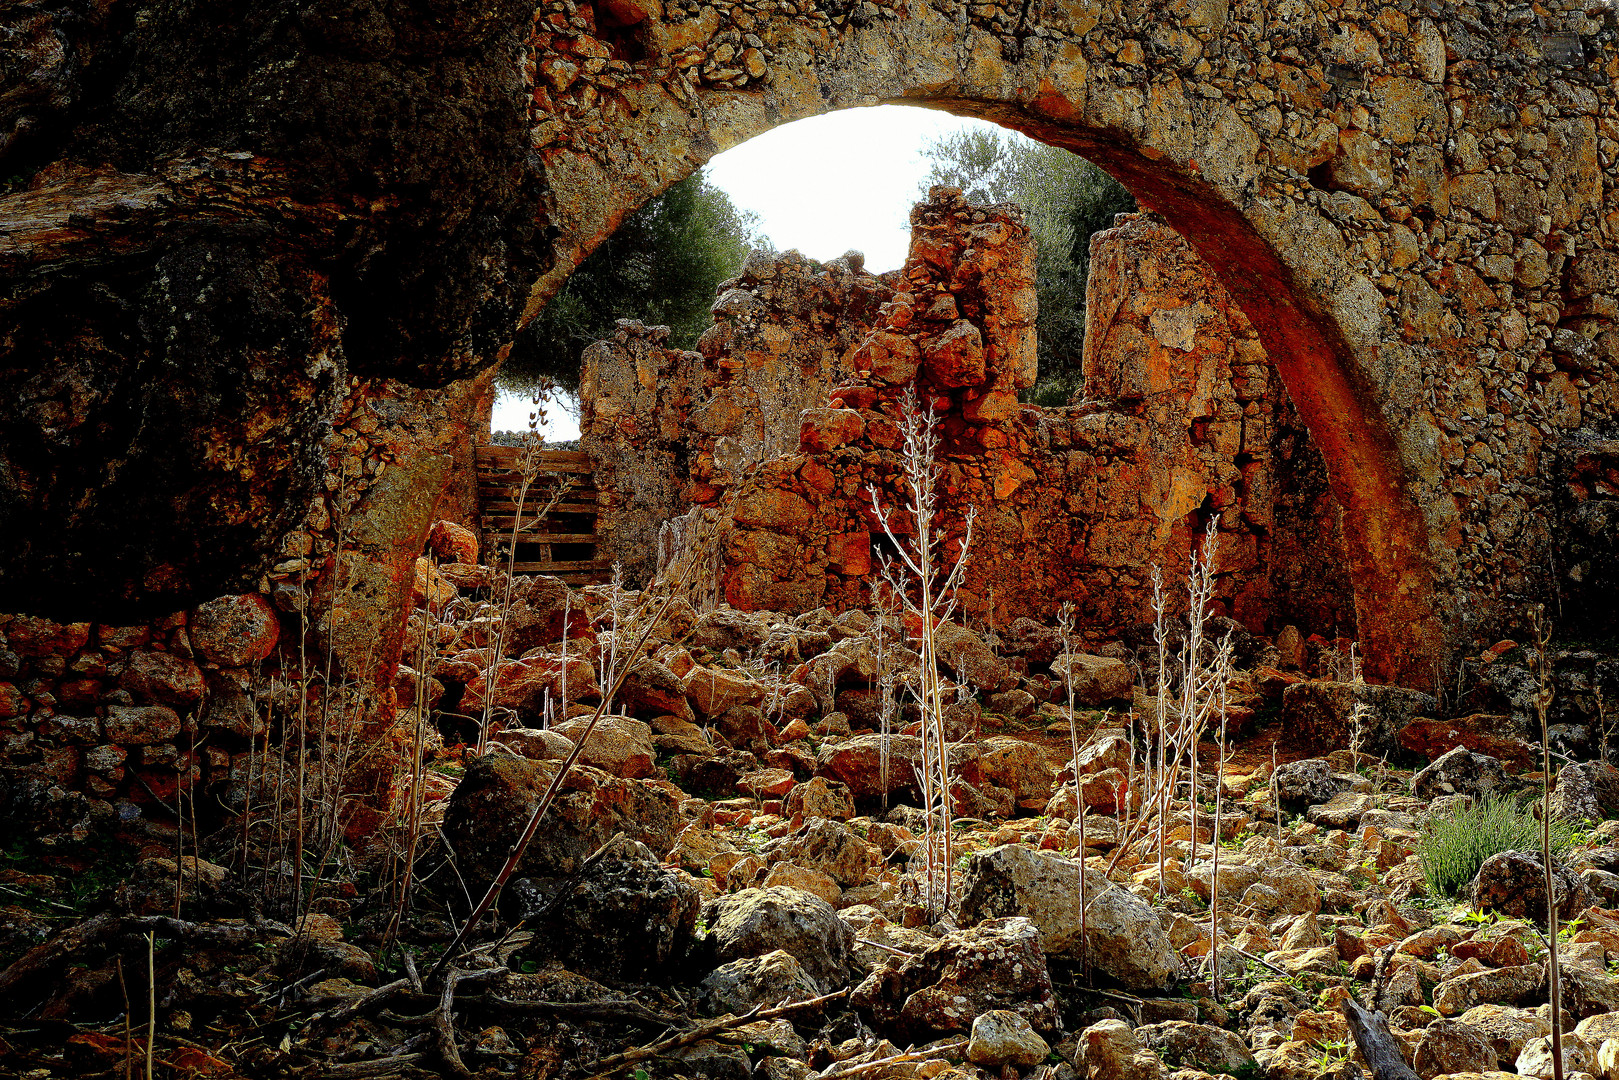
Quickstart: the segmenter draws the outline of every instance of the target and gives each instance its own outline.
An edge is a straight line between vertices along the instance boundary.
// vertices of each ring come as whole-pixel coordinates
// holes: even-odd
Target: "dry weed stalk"
[[[1086,813],[1087,809],[1081,781],[1080,756],[1082,747],[1078,735],[1074,682],[1071,665],[1065,683],[1072,758],[1072,764],[1078,831],[1080,873],[1079,888],[1081,961],[1082,976],[1088,984],[1091,980],[1088,944],[1088,905]],[[1060,608],[1058,628],[1063,655],[1072,656],[1073,603],[1065,602]]]
[[[893,718],[896,706],[895,675],[890,661],[888,645],[888,621],[895,611],[891,592],[884,590],[882,583],[874,579],[870,585],[874,615],[873,647],[879,687],[878,719],[879,723],[879,777],[882,809],[886,812],[888,803]]]
[[[942,682],[938,672],[937,624],[948,620],[957,606],[957,590],[968,563],[975,518],[974,510],[967,511],[961,549],[947,572],[934,522],[937,509],[937,482],[943,468],[935,463],[940,440],[932,407],[922,412],[912,386],[903,397],[900,427],[903,439],[901,488],[911,504],[906,514],[911,539],[903,540],[892,525],[891,512],[881,506],[875,485],[867,486],[874,516],[899,556],[898,562],[884,555],[880,560],[882,576],[908,613],[918,620],[920,693],[922,712],[921,746],[918,773],[924,808],[924,906],[936,919],[944,914],[951,892],[952,858],[950,768]]]
[[[1531,658],[1537,682],[1535,706],[1540,728],[1543,765],[1543,792],[1540,806],[1541,848],[1547,911],[1547,976],[1549,994],[1553,1080],[1563,1080],[1564,1075],[1561,1004],[1562,995],[1558,938],[1558,904],[1551,839],[1551,795],[1554,784],[1552,771],[1549,732],[1549,711],[1553,697],[1549,650],[1551,631],[1541,604],[1531,610],[1531,626],[1535,648]]]

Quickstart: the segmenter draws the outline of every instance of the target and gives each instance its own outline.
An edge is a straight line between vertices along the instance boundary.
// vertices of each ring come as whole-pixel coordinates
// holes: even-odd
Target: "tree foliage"
[[[925,152],[932,162],[922,189],[939,184],[960,187],[970,200],[985,202],[1012,202],[1022,206],[1036,242],[1039,354],[1039,377],[1027,399],[1042,404],[1064,404],[1080,384],[1085,322],[1085,290],[1089,267],[1089,242],[1093,233],[1111,227],[1114,215],[1136,210],[1135,199],[1117,181],[1088,161],[1061,148],[1046,145],[1009,131],[965,129],[934,140]]]
[[[527,393],[548,381],[571,393],[578,389],[581,353],[588,345],[611,335],[619,318],[630,318],[671,327],[670,346],[689,349],[711,321],[710,310],[718,283],[735,276],[752,250],[764,243],[757,233],[757,215],[737,209],[725,193],[696,173],[647,203],[582,262],[540,315],[520,333],[496,380],[506,392]]]

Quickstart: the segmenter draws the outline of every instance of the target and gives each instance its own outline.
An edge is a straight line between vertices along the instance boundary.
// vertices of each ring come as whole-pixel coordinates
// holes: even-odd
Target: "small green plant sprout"
[[[1498,914],[1494,909],[1487,911],[1469,909],[1457,917],[1458,921],[1481,926],[1491,926],[1498,920]]]

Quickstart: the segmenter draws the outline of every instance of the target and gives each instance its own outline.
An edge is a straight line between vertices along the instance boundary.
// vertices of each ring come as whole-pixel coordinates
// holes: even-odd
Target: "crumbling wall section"
[[[858,252],[822,265],[793,251],[755,253],[739,277],[723,284],[713,307],[716,323],[700,337],[695,352],[667,349],[668,329],[622,319],[614,336],[584,351],[581,382],[581,447],[591,456],[601,499],[597,549],[621,565],[629,582],[643,584],[656,570],[656,540],[661,524],[697,505],[716,505],[744,467],[796,447],[802,410],[823,405],[830,389],[847,378],[849,349],[869,332],[878,309],[894,290],[880,278],[866,273]]]
[[[1353,627],[1353,608],[1336,533],[1338,515],[1312,447],[1252,329],[1205,265],[1163,223],[1140,217],[1098,238],[1087,343],[1087,389],[1094,399],[1051,411],[1018,404],[1016,394],[1036,376],[1033,244],[1015,206],[971,207],[952,189],[937,189],[913,212],[912,251],[880,322],[852,352],[853,379],[831,391],[831,406],[804,412],[797,451],[759,464],[740,483],[725,559],[725,594],[734,607],[796,610],[867,605],[873,554],[886,548],[866,493],[874,487],[883,506],[899,506],[901,400],[909,387],[936,413],[942,441],[940,491],[947,550],[959,549],[967,507],[976,508],[977,522],[962,604],[974,617],[1000,623],[1022,614],[1050,618],[1064,601],[1074,600],[1090,626],[1115,629],[1150,617],[1152,565],[1177,579],[1210,517],[1218,516],[1222,547],[1219,598],[1226,611],[1259,628],[1294,620],[1329,632]]]

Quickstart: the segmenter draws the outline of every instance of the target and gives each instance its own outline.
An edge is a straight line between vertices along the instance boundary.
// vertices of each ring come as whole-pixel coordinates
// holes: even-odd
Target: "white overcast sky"
[[[922,152],[925,144],[949,132],[971,127],[992,127],[987,122],[914,107],[881,106],[846,110],[798,121],[769,131],[712,159],[706,170],[709,181],[727,192],[738,207],[759,215],[759,230],[777,250],[794,249],[823,262],[853,250],[864,252],[868,270],[878,273],[900,267],[907,252],[909,212],[919,195],[919,185],[928,168]],[[529,406],[525,399],[503,395],[494,410],[494,430],[520,430],[526,426]],[[549,442],[578,438],[577,418],[564,404],[551,409],[545,436]]]

